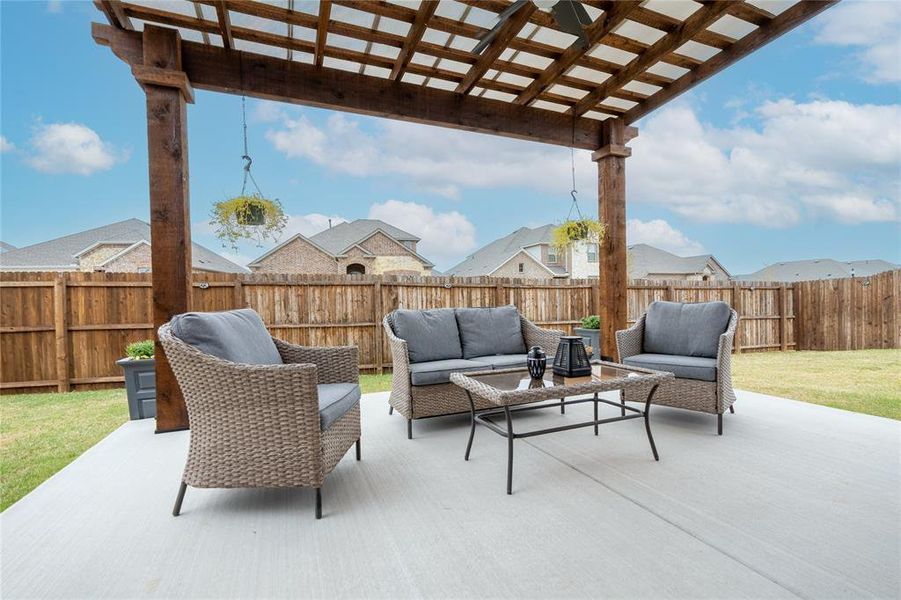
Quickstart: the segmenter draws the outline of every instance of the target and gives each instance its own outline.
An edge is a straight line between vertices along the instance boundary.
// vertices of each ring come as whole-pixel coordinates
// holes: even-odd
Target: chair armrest
[[[318,366],[319,383],[323,384],[332,383],[359,383],[359,349],[355,346],[317,347],[310,347],[297,345],[272,337],[274,342],[285,364],[309,363]]]
[[[729,323],[725,332],[719,336],[717,360],[717,385],[718,389],[717,398],[719,412],[723,412],[734,402],[735,398],[731,376],[731,360],[735,337],[739,320],[739,316],[736,311],[732,309]]]
[[[383,317],[382,325],[384,329],[385,336],[388,342],[392,357],[392,379],[391,402],[400,413],[407,415],[412,414],[412,397],[409,356],[407,342],[396,336],[391,326],[388,316]]]
[[[523,336],[527,349],[532,346],[540,346],[552,360],[556,353],[560,338],[565,335],[565,331],[541,328],[536,325],[526,318],[521,316],[521,325]]]
[[[625,330],[616,331],[616,342],[618,357],[620,362],[629,357],[642,353],[642,348],[645,320],[644,313],[633,326]]]

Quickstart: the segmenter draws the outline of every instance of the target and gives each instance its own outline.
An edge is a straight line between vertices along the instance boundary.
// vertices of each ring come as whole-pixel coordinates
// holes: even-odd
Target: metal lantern
[[[583,343],[581,337],[577,336],[562,336],[560,340],[554,360],[553,365],[553,372],[557,375],[568,377],[573,377],[586,376],[591,374],[591,366]]]
[[[542,379],[545,372],[547,359],[546,354],[540,346],[532,346],[527,355],[527,363],[530,376],[534,379]]]

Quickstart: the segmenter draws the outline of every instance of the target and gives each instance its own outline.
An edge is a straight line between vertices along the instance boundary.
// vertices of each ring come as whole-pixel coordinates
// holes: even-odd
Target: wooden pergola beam
[[[529,20],[530,16],[537,10],[537,5],[530,1],[524,4],[502,24],[494,38],[484,50],[475,64],[471,67],[455,90],[459,94],[468,94],[507,47],[509,43],[520,31]]]
[[[586,112],[593,109],[596,104],[618,89],[655,64],[664,56],[672,52],[694,37],[698,33],[718,19],[727,11],[731,2],[727,0],[721,0],[704,5],[682,23],[678,29],[662,38],[647,50],[639,55],[620,71],[605,81],[594,91],[583,97],[577,105],[570,110],[573,115],[580,116]]]
[[[111,24],[125,30],[134,30],[134,26],[129,18],[126,14],[119,0],[95,0],[94,5],[103,12]]]
[[[331,0],[320,0],[319,7],[318,22],[316,32],[316,39],[314,59],[314,63],[316,67],[321,67],[323,63],[328,32],[331,9]]]
[[[839,0],[803,0],[739,40],[729,48],[712,57],[694,70],[690,71],[674,82],[626,112],[623,118],[628,125],[632,123],[697,85],[768,43],[813,17],[837,2]]]
[[[215,2],[215,7],[219,28],[219,32],[222,38],[224,47],[228,49],[234,49],[234,40],[232,34],[232,29],[227,5],[224,0],[219,0]]]
[[[602,122],[587,118],[573,119],[565,114],[468,95],[462,96],[454,92],[333,69],[319,68],[303,63],[183,41],[181,45],[183,69],[194,88],[241,95],[452,128],[592,150],[598,147]],[[108,25],[94,23],[91,28],[97,43],[110,46],[115,54],[130,64],[140,61],[142,42],[140,34],[118,30]]]
[[[606,12],[586,29],[587,43],[583,46],[574,44],[567,48],[558,59],[550,64],[541,75],[537,78],[513,101],[518,104],[528,104],[535,100],[539,95],[558,81],[562,75],[597,44],[602,42],[607,35],[629,17],[630,13],[640,5],[640,0],[617,2],[610,11]]]
[[[407,35],[407,39],[402,48],[391,71],[389,78],[395,81],[401,78],[417,47],[427,27],[429,21],[435,13],[439,3],[435,1],[424,0],[416,13],[415,19]]]

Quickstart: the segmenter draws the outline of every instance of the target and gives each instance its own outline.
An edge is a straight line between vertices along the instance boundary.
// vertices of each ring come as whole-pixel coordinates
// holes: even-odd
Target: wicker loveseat
[[[550,358],[554,356],[562,331],[541,329],[519,314],[514,306],[491,308],[455,308],[424,310],[397,310],[385,316],[383,326],[391,349],[393,365],[392,388],[389,401],[392,413],[394,409],[407,419],[407,436],[412,439],[412,420],[470,411],[469,402],[465,391],[450,382],[450,373],[526,366],[526,351],[531,346],[541,346]],[[489,404],[476,399],[476,409],[489,408]]]
[[[185,399],[191,429],[190,446],[173,514],[178,517],[187,486],[209,488],[310,486],[316,489],[316,519],[321,517],[321,489],[325,478],[354,444],[360,461],[360,396],[357,347],[301,347],[270,337],[259,315],[250,308],[219,313],[189,313],[177,316],[159,329],[158,335]]]
[[[657,301],[650,304],[648,310],[631,328],[615,333],[620,362],[629,365],[674,373],[676,379],[660,387],[654,397],[654,403],[717,415],[717,433],[722,436],[724,411],[734,412],[732,406],[736,399],[731,380],[731,352],[739,316],[725,302],[714,302],[690,304]],[[622,397],[624,401],[644,401],[644,397],[634,396],[632,392],[624,391]]]

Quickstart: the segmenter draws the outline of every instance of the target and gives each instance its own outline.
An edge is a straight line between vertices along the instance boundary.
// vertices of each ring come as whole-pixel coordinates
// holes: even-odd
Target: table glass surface
[[[502,391],[512,391],[545,388],[549,388],[626,378],[645,377],[648,373],[632,371],[626,368],[603,364],[593,364],[591,375],[576,377],[565,377],[554,374],[549,364],[542,379],[531,379],[527,368],[501,373],[488,373],[481,375],[462,374],[474,380]]]

